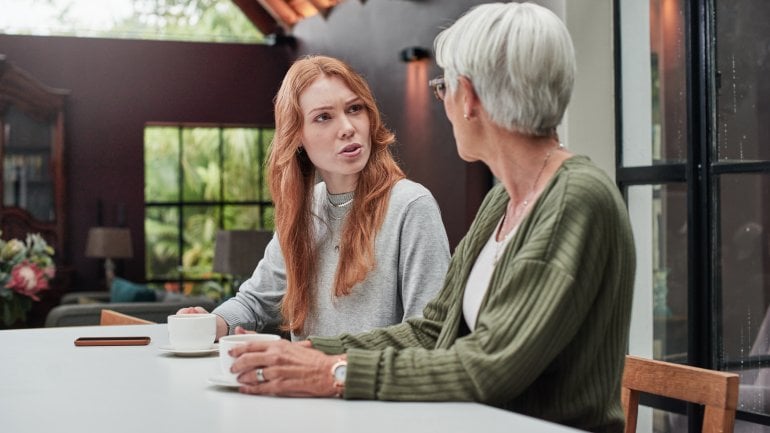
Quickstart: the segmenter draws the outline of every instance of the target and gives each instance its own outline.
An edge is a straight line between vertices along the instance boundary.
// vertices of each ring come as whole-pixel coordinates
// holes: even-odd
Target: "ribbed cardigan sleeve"
[[[335,339],[312,339],[314,347],[347,352],[348,364],[345,398],[393,400],[474,400],[587,429],[601,430],[609,425],[623,425],[619,402],[619,382],[627,341],[635,258],[631,231],[625,206],[614,184],[585,158],[569,159],[548,185],[501,258],[479,312],[475,331],[465,336],[457,336],[462,315],[462,296],[467,277],[478,253],[498,222],[507,203],[507,195],[499,185],[490,192],[464,241],[456,248],[442,293],[425,308],[424,319],[358,336],[345,335]]]

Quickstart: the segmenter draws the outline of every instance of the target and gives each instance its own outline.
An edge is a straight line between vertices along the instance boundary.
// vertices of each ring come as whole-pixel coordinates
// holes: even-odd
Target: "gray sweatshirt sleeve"
[[[398,270],[400,287],[404,312],[404,320],[414,316],[421,316],[423,308],[438,292],[443,285],[450,258],[448,241],[438,205],[432,195],[423,195],[409,203],[401,226]]]
[[[286,290],[286,276],[285,265],[277,236],[274,235],[266,248],[264,256],[259,262],[251,277],[240,286],[237,294],[215,309],[213,313],[222,317],[228,325],[231,330],[239,325],[247,329],[259,331],[268,326],[278,326],[281,322],[280,305]]]

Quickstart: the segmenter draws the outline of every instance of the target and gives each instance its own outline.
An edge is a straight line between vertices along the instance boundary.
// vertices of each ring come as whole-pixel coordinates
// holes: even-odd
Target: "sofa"
[[[52,309],[46,316],[45,327],[72,326],[84,326],[99,325],[101,312],[102,309],[109,309],[157,323],[166,323],[168,316],[176,313],[180,308],[192,306],[200,306],[211,312],[218,305],[213,301],[204,297],[192,297],[156,290],[154,300],[146,300],[115,302],[110,301],[115,298],[114,293],[106,291],[90,292],[74,292],[63,295],[60,305]]]

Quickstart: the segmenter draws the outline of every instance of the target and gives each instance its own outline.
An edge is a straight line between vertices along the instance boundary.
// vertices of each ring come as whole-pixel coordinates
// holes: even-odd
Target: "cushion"
[[[156,301],[156,295],[155,291],[146,286],[128,281],[121,278],[115,277],[112,282],[110,290],[110,302],[152,302]]]

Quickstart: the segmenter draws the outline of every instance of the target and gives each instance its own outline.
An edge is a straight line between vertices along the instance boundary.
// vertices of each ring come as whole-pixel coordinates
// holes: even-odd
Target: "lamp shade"
[[[263,257],[265,249],[273,236],[272,231],[256,230],[219,230],[216,236],[213,270],[215,272],[237,276],[251,275],[259,260]]]
[[[87,242],[86,256],[94,258],[107,258],[111,259],[118,258],[131,258],[133,254],[131,240],[130,231],[128,228],[108,227],[94,227],[89,230]]]

